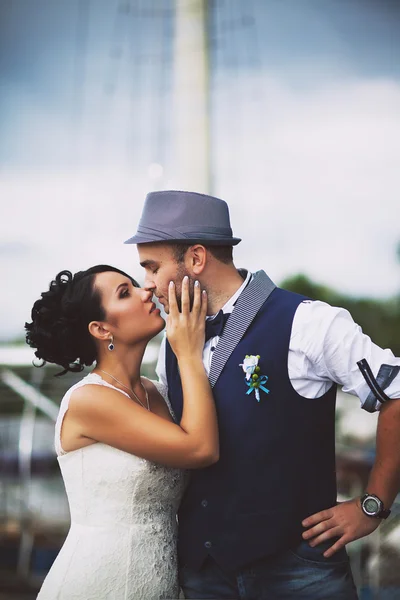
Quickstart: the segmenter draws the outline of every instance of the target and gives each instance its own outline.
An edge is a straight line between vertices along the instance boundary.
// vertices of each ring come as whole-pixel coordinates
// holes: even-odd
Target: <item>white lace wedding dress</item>
[[[62,400],[56,426],[55,443],[60,467],[68,496],[71,516],[71,526],[67,538],[45,580],[38,596],[38,600],[160,600],[180,597],[177,576],[177,554],[176,550],[177,528],[176,512],[184,489],[185,472],[179,469],[169,468],[145,460],[102,443],[98,443],[67,453],[62,450],[60,436],[62,422],[73,390],[85,384],[105,385],[117,389],[103,380],[99,375],[91,373],[69,390]],[[160,392],[171,410],[168,399],[160,383],[154,382]]]

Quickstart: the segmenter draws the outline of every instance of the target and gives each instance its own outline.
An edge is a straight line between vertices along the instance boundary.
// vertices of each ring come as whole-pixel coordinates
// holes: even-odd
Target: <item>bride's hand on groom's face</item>
[[[184,358],[201,358],[205,340],[205,322],[207,311],[207,296],[205,291],[201,291],[199,282],[195,281],[193,304],[192,309],[190,309],[189,278],[185,277],[182,282],[181,303],[181,310],[179,310],[174,282],[170,282],[168,292],[169,312],[166,329],[167,338],[178,360]]]

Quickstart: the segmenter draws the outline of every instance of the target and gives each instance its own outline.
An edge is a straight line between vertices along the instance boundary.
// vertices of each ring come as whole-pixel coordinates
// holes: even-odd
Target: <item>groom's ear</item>
[[[196,244],[189,249],[190,264],[186,266],[188,266],[192,271],[195,276],[199,276],[203,271],[205,267],[207,260],[207,252],[206,248],[202,245]]]
[[[104,341],[110,338],[110,331],[104,327],[103,323],[98,321],[93,321],[89,323],[88,328],[90,334],[96,339],[101,340],[99,341]]]

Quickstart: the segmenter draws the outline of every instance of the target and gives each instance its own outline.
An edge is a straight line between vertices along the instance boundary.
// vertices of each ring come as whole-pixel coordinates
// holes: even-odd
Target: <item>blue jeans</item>
[[[325,542],[313,548],[303,541],[296,547],[272,557],[261,559],[233,573],[224,572],[210,556],[198,572],[184,566],[180,569],[180,583],[186,599],[233,600],[356,600],[358,598],[351,572],[347,554],[344,548],[327,560],[322,554],[333,542]]]

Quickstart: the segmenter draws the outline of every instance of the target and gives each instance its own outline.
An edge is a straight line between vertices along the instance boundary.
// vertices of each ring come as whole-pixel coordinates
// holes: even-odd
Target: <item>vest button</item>
[[[216,348],[217,347],[213,346],[210,348],[211,352],[214,352]]]
[[[211,541],[206,541],[204,544],[205,547],[207,548],[211,548],[212,544]]]
[[[205,499],[201,501],[201,503],[202,507],[207,507],[208,503],[209,502]]]

